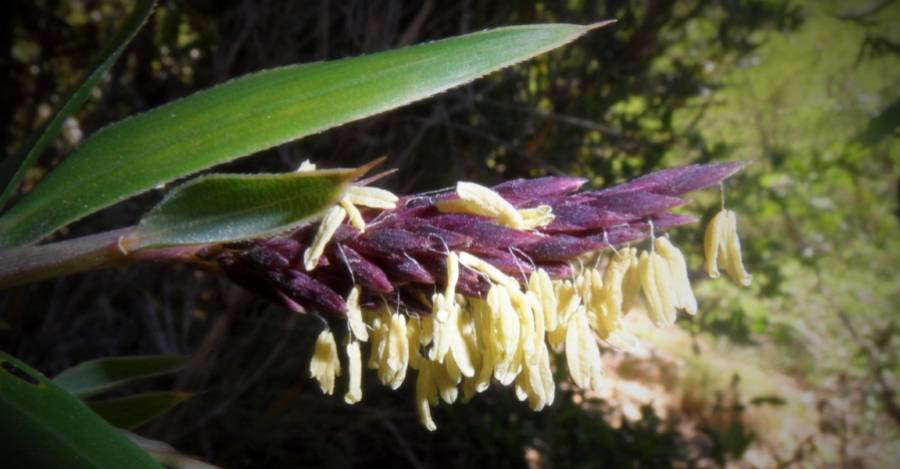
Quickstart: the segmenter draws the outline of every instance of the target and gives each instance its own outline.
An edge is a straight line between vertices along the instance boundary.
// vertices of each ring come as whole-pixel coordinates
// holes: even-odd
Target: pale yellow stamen
[[[379,380],[384,384],[394,389],[399,388],[405,378],[410,358],[410,349],[405,316],[398,313],[390,313],[386,307],[382,307],[377,323],[373,323],[378,326],[371,334],[370,341],[374,358],[370,358],[369,366],[377,368]]]
[[[458,396],[458,390],[457,386],[461,377],[460,373],[453,360],[452,356],[449,355],[443,366],[435,366],[432,368],[435,380],[441,399],[448,404],[453,404],[456,400]]]
[[[720,275],[718,267],[720,261],[725,266],[725,270],[734,281],[745,286],[750,285],[752,277],[746,270],[743,264],[739,237],[737,233],[737,223],[736,214],[732,211],[723,209],[712,218],[706,230],[704,246],[706,258],[705,267],[708,274],[711,278],[718,278]]]
[[[361,206],[386,210],[395,208],[398,200],[397,196],[391,192],[380,188],[365,186],[351,186],[347,191],[345,195],[346,199],[353,204]]]
[[[590,327],[594,331],[602,338],[605,334],[604,322],[607,316],[606,306],[605,302],[606,298],[606,287],[604,284],[603,276],[598,269],[590,268],[592,269],[585,269],[582,275],[583,278],[581,287],[583,302]]]
[[[520,209],[519,213],[523,221],[523,223],[520,229],[524,229],[528,230],[545,226],[551,223],[555,218],[552,212],[552,208],[548,205],[541,205],[536,208]]]
[[[704,240],[705,262],[705,269],[709,277],[714,279],[719,277],[720,273],[718,269],[718,256],[722,250],[721,247],[726,234],[727,214],[726,210],[721,210],[711,219],[707,227]]]
[[[551,367],[549,352],[546,343],[541,342],[541,349],[538,351],[540,360],[535,364],[539,369],[540,377],[543,387],[543,397],[544,405],[552,405],[555,399],[555,383],[553,377],[553,371]]]
[[[557,313],[559,324],[567,323],[570,315],[574,313],[578,306],[582,301],[578,289],[575,284],[567,280],[553,282],[556,296],[558,300],[558,306]]]
[[[602,364],[598,346],[596,340],[591,332],[584,307],[579,307],[568,321],[565,347],[566,357],[570,375],[576,385],[584,389],[598,389],[602,371]]]
[[[346,212],[351,225],[361,232],[364,232],[366,228],[366,223],[361,213],[357,207],[345,196],[339,202],[341,206]]]
[[[546,331],[550,332],[556,329],[558,325],[558,318],[557,314],[558,302],[557,296],[551,279],[546,271],[542,269],[537,269],[530,275],[528,289],[532,293],[537,297],[541,304],[542,322]]]
[[[516,312],[519,319],[520,329],[519,346],[523,353],[523,359],[530,359],[534,352],[535,320],[531,302],[525,293],[517,289],[509,289],[508,292],[513,307]]]
[[[354,340],[350,340],[346,347],[346,351],[348,359],[348,371],[349,377],[348,390],[344,397],[345,402],[349,404],[354,404],[360,401],[362,397],[361,380],[362,372],[360,344]]]
[[[420,421],[429,431],[436,431],[436,426],[431,416],[430,405],[431,401],[436,400],[437,390],[433,377],[433,369],[436,365],[430,362],[425,362],[418,372],[416,383],[416,406]]]
[[[311,377],[317,380],[323,393],[330,395],[334,392],[335,377],[340,376],[341,369],[335,340],[333,334],[327,329],[321,332],[316,340],[314,352],[311,360],[309,369]]]
[[[473,255],[466,252],[459,252],[459,263],[485,275],[494,283],[503,285],[510,288],[518,288],[519,282],[507,275],[489,263]]]
[[[517,373],[516,353],[519,347],[520,325],[519,317],[513,306],[507,288],[496,284],[488,291],[487,302],[491,312],[491,337],[490,343],[494,360],[494,377],[504,385],[508,385],[514,380]]]
[[[566,339],[568,323],[569,319],[581,303],[581,299],[578,293],[578,289],[569,280],[557,280],[553,282],[554,294],[556,298],[557,309],[555,314],[557,318],[557,327],[547,332],[547,341],[554,350],[559,351]]]
[[[375,311],[366,311],[370,318],[371,331],[369,340],[370,346],[370,354],[366,365],[370,369],[380,369],[382,359],[386,345],[386,339],[388,335],[390,319],[390,313],[386,307],[384,306]]]
[[[544,340],[537,340],[535,344],[535,353],[532,360],[528,362],[516,381],[516,390],[521,400],[527,397],[531,409],[538,411],[553,403],[555,392],[555,384],[553,380],[548,348]]]
[[[429,351],[429,359],[439,363],[443,363],[445,355],[450,351],[450,347],[453,340],[453,336],[456,331],[454,322],[458,313],[458,309],[448,302],[442,293],[435,293],[432,297],[433,310],[432,313],[433,321],[431,322],[432,332],[432,347]]]
[[[476,392],[482,392],[488,388],[492,377],[496,360],[495,348],[497,348],[493,331],[493,312],[491,307],[485,299],[478,299],[469,300],[472,307],[473,319],[475,328],[478,332],[476,339],[481,352],[481,361],[476,375],[470,387]],[[466,391],[467,386],[464,386],[464,391]],[[490,291],[488,295],[490,298]]]
[[[438,209],[445,212],[466,213],[487,216],[495,219],[502,224],[518,229],[523,229],[525,224],[522,216],[516,208],[493,190],[475,183],[465,182],[458,182],[456,191],[460,199],[438,201],[436,205]]]
[[[456,358],[458,354],[454,351],[454,356],[457,363],[460,367],[463,375],[468,378],[473,378],[479,370],[483,360],[481,347],[479,339],[476,315],[479,313],[474,310],[474,306],[469,308],[462,309],[459,316],[459,328],[463,344],[468,354],[468,363],[472,369],[466,369],[466,365],[461,358]]]
[[[407,322],[407,337],[410,354],[409,361],[409,367],[415,370],[419,370],[426,359],[422,354],[420,345],[423,320],[426,318],[418,317],[410,317]]]
[[[418,333],[419,341],[420,346],[424,347],[432,343],[434,330],[434,314],[419,318],[419,325],[420,329]]]
[[[453,360],[453,362],[458,369],[462,376],[471,377],[475,376],[475,367],[470,346],[467,343],[465,339],[465,330],[469,323],[467,317],[471,315],[466,311],[458,311],[452,324],[453,328],[453,332],[450,343],[450,356]]]
[[[631,259],[620,255],[615,255],[609,262],[603,276],[603,292],[600,309],[602,313],[599,318],[595,330],[602,339],[607,340],[621,328],[621,319],[623,314],[624,292],[623,288],[626,274],[631,264]]]
[[[358,340],[364,342],[368,340],[368,333],[366,325],[363,319],[363,314],[359,303],[359,299],[361,290],[358,285],[352,288],[346,300],[348,322],[350,331],[353,337]]]
[[[647,301],[651,320],[656,326],[667,326],[673,324],[676,318],[675,305],[676,301],[673,293],[674,287],[668,264],[657,252],[645,252],[640,256],[639,271],[641,277],[643,293]]]
[[[537,296],[531,291],[525,291],[525,297],[529,304],[530,308],[533,313],[534,331],[536,342],[544,340],[546,333],[546,327],[544,323],[543,306]]]
[[[664,310],[668,314],[665,324],[668,325],[674,324],[676,319],[676,309],[677,305],[676,286],[673,280],[673,276],[668,263],[657,253],[651,253],[651,260],[653,263],[653,269],[658,288],[661,294],[663,302]]]
[[[676,247],[666,238],[661,237],[656,239],[656,250],[660,255],[668,264],[672,280],[676,302],[676,307],[684,309],[690,315],[696,314],[698,306],[690,284],[686,262],[683,255],[680,250]]]
[[[727,234],[725,240],[725,254],[724,258],[726,271],[733,280],[739,284],[745,286],[749,286],[752,281],[752,277],[746,270],[743,264],[740,241],[737,231],[737,221],[735,212],[729,210],[728,213]]]
[[[381,368],[383,377],[382,381],[393,389],[399,388],[404,381],[409,360],[409,345],[406,328],[406,317],[398,313],[393,313],[391,317],[384,357]]]
[[[463,328],[466,321],[462,318],[461,309],[457,303],[455,291],[459,274],[459,262],[457,253],[450,253],[447,258],[447,280],[444,294],[437,293],[432,296],[433,311],[431,324],[433,340],[433,346],[429,352],[429,359],[443,364],[446,356],[450,353],[455,363],[460,369],[462,374],[468,377],[474,376],[475,371],[468,349],[463,339]]]
[[[621,259],[623,266],[626,270],[622,282],[622,314],[626,314],[640,302],[641,284],[641,280],[639,272],[639,265],[637,253],[637,249],[633,248],[627,248],[619,251],[617,259]]]
[[[448,254],[446,263],[447,271],[447,279],[445,292],[445,296],[449,299],[454,299],[456,295],[456,288],[459,276],[459,257],[456,253],[452,252]]]
[[[323,253],[325,248],[344,219],[346,215],[346,211],[342,208],[338,206],[334,206],[326,212],[319,226],[312,243],[305,251],[303,256],[305,269],[310,272],[317,266],[320,258]]]

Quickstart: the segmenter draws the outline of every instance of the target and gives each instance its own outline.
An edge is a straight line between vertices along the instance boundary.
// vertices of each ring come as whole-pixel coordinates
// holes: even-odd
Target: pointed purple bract
[[[676,214],[668,213],[662,213],[653,217],[654,228],[660,230],[664,230],[675,227],[699,222],[697,218],[691,215]]]
[[[292,299],[302,305],[311,305],[342,316],[346,315],[346,304],[343,298],[329,287],[306,274],[296,270],[288,270],[284,271],[269,271],[269,277],[280,289],[284,293]]]
[[[452,230],[458,227],[462,227],[481,222],[493,223],[492,219],[484,216],[468,214],[448,213],[438,212],[430,216],[421,218],[421,221],[430,225]]]
[[[583,178],[563,176],[548,176],[531,179],[517,179],[509,181],[496,185],[492,189],[503,197],[512,201],[525,202],[536,199],[542,199],[550,197],[569,194],[578,190],[588,181]]]
[[[395,254],[379,259],[378,263],[382,270],[387,273],[392,280],[400,282],[409,282],[425,284],[431,284],[435,283],[435,279],[417,260],[407,255],[399,254]]]
[[[353,279],[364,287],[379,293],[388,293],[393,291],[393,286],[384,271],[376,265],[363,257],[349,246],[337,244],[335,249],[337,256],[343,264],[352,274]]]
[[[714,185],[729,177],[750,163],[746,161],[738,161],[703,165],[696,165],[660,170],[638,178],[616,187],[613,191],[622,192],[646,191],[664,195],[671,195],[676,196]]]
[[[338,243],[346,243],[348,240],[356,238],[360,233],[358,229],[352,226],[345,224],[339,226],[332,237],[332,241]],[[312,241],[312,237],[310,237],[310,242]]]
[[[604,244],[588,238],[578,237],[567,235],[556,235],[547,237],[535,242],[518,246],[521,251],[535,262],[550,261],[558,261],[569,260],[579,255],[604,248]]]
[[[637,223],[645,228],[639,229],[630,225],[620,225],[611,227],[600,234],[595,234],[588,237],[590,239],[605,245],[619,246],[625,244],[639,241],[647,237],[650,233],[646,230],[647,224],[639,222]]]
[[[549,233],[564,233],[588,230],[594,230],[627,222],[629,218],[618,213],[593,207],[588,205],[574,204],[570,205],[558,205],[553,208],[554,220],[548,225],[540,228],[541,231]]]
[[[256,294],[275,301],[280,301],[277,294],[277,290],[267,278],[259,273],[259,269],[247,265],[243,260],[229,254],[220,254],[216,256],[216,260],[230,280],[245,289]]]
[[[299,255],[303,248],[298,241],[290,238],[274,238],[267,240],[264,244],[265,246],[278,252],[283,256],[289,259],[294,259]]]
[[[435,248],[435,243],[428,238],[404,230],[393,228],[387,228],[379,230],[368,230],[363,234],[347,241],[350,245],[362,254],[382,257],[396,255],[400,253],[414,253],[425,252]]]
[[[252,264],[267,268],[281,268],[289,266],[291,263],[289,259],[276,250],[266,245],[258,245],[240,253],[241,258]]]
[[[502,248],[519,245],[536,241],[540,239],[539,235],[506,227],[479,217],[474,217],[463,215],[451,215],[436,216],[427,220],[439,227],[465,235],[473,239],[476,243],[490,247],[498,247]]]
[[[662,212],[683,204],[685,200],[675,197],[656,194],[648,192],[604,192],[589,193],[591,199],[587,204],[597,208],[629,215],[633,219],[639,218]]]
[[[402,222],[400,226],[403,229],[415,234],[425,237],[435,242],[435,244],[450,250],[464,250],[472,243],[473,239],[463,234],[435,226],[427,220],[417,219],[410,219]]]
[[[691,166],[670,181],[651,190],[654,192],[666,195],[679,195],[711,186],[717,184],[746,166],[750,162],[740,161],[734,162]]]

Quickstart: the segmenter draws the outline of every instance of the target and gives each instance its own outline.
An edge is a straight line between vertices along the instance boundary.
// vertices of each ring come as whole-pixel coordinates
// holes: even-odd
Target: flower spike
[[[366,367],[376,370],[380,382],[396,390],[405,382],[409,369],[415,370],[416,408],[423,426],[435,430],[431,407],[459,399],[468,400],[494,383],[509,387],[535,411],[552,404],[555,396],[550,350],[563,351],[572,381],[581,388],[596,388],[602,381],[602,355],[599,343],[627,349],[636,340],[624,327],[623,317],[643,304],[654,325],[673,325],[678,309],[694,315],[698,309],[684,255],[662,232],[677,226],[697,222],[694,217],[669,211],[685,203],[684,194],[719,183],[746,165],[740,162],[665,169],[608,189],[580,191],[586,179],[556,176],[508,181],[491,188],[470,182],[460,182],[451,190],[398,197],[386,190],[367,186],[374,178],[357,182],[323,218],[276,238],[218,246],[202,251],[205,259],[216,262],[232,280],[297,312],[315,311],[344,319],[348,382],[345,402],[355,403],[362,399],[362,346],[369,346]],[[705,235],[706,273],[718,278],[720,265],[737,283],[749,285],[751,277],[743,266],[735,213],[724,209],[712,218]],[[334,335],[326,329],[317,338],[309,373],[329,395],[342,369]],[[640,252],[629,244],[650,238],[650,249]],[[315,170],[315,165],[305,161],[299,171]]]

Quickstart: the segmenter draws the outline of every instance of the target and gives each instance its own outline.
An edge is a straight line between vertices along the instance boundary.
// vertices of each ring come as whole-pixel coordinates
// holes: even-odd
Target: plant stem
[[[131,230],[131,227],[106,232],[40,246],[31,246],[0,250],[0,288],[7,288],[65,275],[91,270],[125,265],[137,262],[159,262],[186,263],[210,270],[217,270],[215,266],[195,257],[195,253],[204,246],[186,246],[141,250],[125,253],[117,245],[120,237]]]

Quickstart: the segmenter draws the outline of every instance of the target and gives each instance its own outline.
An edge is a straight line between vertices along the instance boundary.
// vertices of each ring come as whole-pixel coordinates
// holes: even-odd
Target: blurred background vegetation
[[[739,213],[747,263],[756,280],[750,289],[700,279],[701,229],[688,227],[672,234],[691,255],[702,314],[660,331],[632,318],[645,345],[634,354],[605,353],[608,387],[586,395],[572,390],[562,377],[556,405],[535,414],[503,388],[490,391],[468,404],[436,409],[437,433],[428,433],[417,422],[409,383],[397,393],[367,385],[363,402],[351,408],[338,398],[323,397],[306,376],[316,321],[268,305],[224,280],[186,269],[156,266],[83,274],[1,293],[0,347],[50,375],[86,359],[115,355],[177,353],[195,356],[190,366],[178,375],[148,385],[204,392],[139,431],[224,467],[342,467],[377,464],[405,467],[712,467],[886,467],[900,461],[900,240],[898,226],[900,195],[900,1],[658,0],[477,1],[319,0],[166,0],[38,168],[27,176],[31,187],[84,137],[110,122],[249,72],[275,66],[353,56],[493,27],[523,23],[619,21],[556,52],[421,103],[305,139],[229,165],[231,172],[288,171],[307,158],[323,166],[355,165],[385,154],[399,173],[384,184],[399,193],[446,187],[463,178],[488,184],[511,178],[560,173],[588,176],[596,187],[615,183],[656,168],[686,163],[746,159],[755,163],[725,187],[726,204]],[[0,19],[0,139],[8,155],[49,116],[132,7],[132,1],[11,0]],[[68,237],[131,224],[163,193],[156,191],[88,218],[60,235]],[[718,205],[718,192],[696,196],[687,210],[708,217]]]

